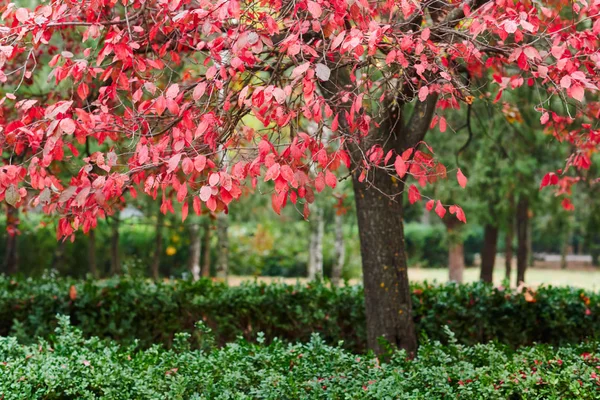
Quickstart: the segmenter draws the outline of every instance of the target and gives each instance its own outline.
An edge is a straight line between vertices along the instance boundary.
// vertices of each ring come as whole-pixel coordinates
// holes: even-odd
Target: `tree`
[[[313,207],[313,216],[311,219],[311,223],[309,247],[308,276],[308,280],[323,279],[323,247],[324,225],[323,209],[319,208]]]
[[[422,187],[444,175],[445,170],[422,140],[431,125],[445,125],[444,110],[471,104],[479,94],[469,80],[490,70],[501,94],[527,84],[540,96],[537,109],[547,130],[576,148],[566,165],[572,171],[590,166],[588,152],[596,150],[599,135],[591,123],[599,108],[591,100],[598,86],[598,35],[600,28],[598,3],[557,0],[542,3],[472,0],[450,3],[431,1],[371,2],[305,0],[295,3],[265,0],[261,3],[239,1],[141,0],[118,2],[111,0],[73,1],[59,0],[30,9],[9,4],[3,13],[5,24],[0,31],[0,80],[3,84],[2,150],[9,155],[0,171],[0,199],[15,207],[42,206],[45,212],[59,214],[58,237],[72,237],[78,228],[87,233],[96,220],[115,213],[115,204],[142,191],[156,199],[160,191],[163,212],[173,212],[176,201],[184,221],[189,212],[188,197],[197,215],[203,205],[214,212],[226,211],[230,202],[240,197],[244,185],[270,194],[276,213],[289,202],[307,217],[315,193],[338,184],[335,174],[350,170],[354,186],[363,264],[369,347],[379,350],[378,337],[413,353],[417,342],[412,319],[406,260],[404,252],[402,198],[406,189],[411,204],[421,199],[418,187],[407,182],[414,178]],[[565,189],[572,183],[564,169],[547,183]],[[74,173],[66,180],[58,174],[66,163]],[[94,149],[90,156],[81,156],[86,141]],[[435,208],[439,215],[449,207],[438,200]],[[461,207],[451,205],[454,214],[464,216]],[[261,122],[261,129],[251,128],[250,119]],[[40,84],[49,76],[56,87]],[[319,127],[306,134],[308,123]]]
[[[188,269],[191,274],[194,281],[200,280],[201,269],[200,264],[201,253],[202,239],[200,235],[200,223],[196,221],[190,225],[190,247],[188,261]]]
[[[222,213],[217,216],[217,238],[218,238],[216,274],[217,278],[227,281],[229,270],[229,236],[228,238],[229,220],[225,214]]]
[[[334,286],[339,286],[342,276],[346,253],[343,227],[344,229],[344,217],[347,213],[347,209],[344,205],[345,195],[338,195],[336,203],[334,207],[334,230],[335,234],[334,245],[334,261],[331,273],[331,281]]]

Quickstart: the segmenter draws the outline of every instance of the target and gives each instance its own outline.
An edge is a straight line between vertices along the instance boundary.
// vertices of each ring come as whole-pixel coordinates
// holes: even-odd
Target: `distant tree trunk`
[[[464,242],[457,242],[455,243],[451,243],[449,247],[449,280],[459,283],[463,283],[464,261]]]
[[[229,221],[227,215],[221,212],[217,217],[217,227],[218,249],[217,258],[216,275],[217,277],[226,281],[228,277],[229,246],[228,233]]]
[[[512,266],[513,252],[513,231],[514,227],[511,223],[511,227],[507,228],[505,239],[506,246],[505,251],[505,279],[508,279],[510,282]]]
[[[7,204],[6,219],[7,217],[7,231],[6,250],[4,262],[4,270],[7,275],[12,275],[17,273],[19,268],[18,241],[18,226],[19,222],[18,215],[18,209],[17,209]]]
[[[201,237],[199,233],[200,228],[199,224],[195,223],[190,226],[190,248],[188,262],[188,269],[192,275],[194,281],[200,280],[200,274],[201,270],[200,266],[201,250]]]
[[[335,227],[334,259],[334,263],[332,269],[332,277],[331,275],[332,285],[339,286],[341,279],[345,258],[345,246],[343,234],[343,215],[336,212],[334,217]]]
[[[119,252],[119,229],[120,221],[118,215],[114,216],[111,226],[112,233],[111,234],[111,275],[117,275],[121,274],[121,266]]]
[[[481,272],[480,279],[485,282],[492,283],[493,281],[493,274],[497,250],[498,231],[498,227],[487,223],[484,230],[484,239],[483,248],[481,254]]]
[[[204,228],[203,239],[203,261],[201,273],[202,277],[206,277],[206,278],[210,277],[210,272],[211,256],[210,252],[211,232],[211,222],[210,218],[207,218]]]
[[[163,235],[164,215],[159,208],[157,216],[157,220],[155,228],[155,240],[154,253],[151,266],[151,275],[154,280],[157,281],[160,279],[160,262],[163,251]]]
[[[527,197],[521,197],[517,205],[517,210],[516,214],[517,220],[516,226],[517,230],[517,239],[518,243],[517,252],[517,278],[516,282],[517,286],[525,281],[525,273],[528,262],[528,227],[529,223],[528,206],[529,203]]]
[[[448,213],[443,221],[446,226],[448,235],[449,275],[449,280],[459,283],[462,283],[463,279],[463,274],[465,265],[464,260],[464,243],[460,231],[459,224],[463,224],[455,218],[456,217]]]
[[[511,192],[509,195],[509,210],[508,217],[507,226],[505,234],[505,279],[510,282],[511,278],[512,265],[513,255],[513,245],[515,225],[514,204],[514,197]]]
[[[95,229],[91,229],[88,233],[88,256],[89,272],[93,278],[99,278],[97,266],[96,251],[96,240]]]
[[[531,224],[531,220],[528,214],[527,233],[527,266],[529,267],[533,267],[535,262],[533,253],[533,249],[532,245],[533,245]]]
[[[323,251],[322,244],[324,232],[324,226],[323,213],[322,209],[314,207],[313,212],[313,217],[311,223],[311,230],[309,254],[308,275],[308,280],[323,279]]]
[[[569,252],[569,246],[570,232],[567,231],[564,235],[563,242],[561,246],[561,269],[566,270],[568,265],[567,260],[567,256]]]

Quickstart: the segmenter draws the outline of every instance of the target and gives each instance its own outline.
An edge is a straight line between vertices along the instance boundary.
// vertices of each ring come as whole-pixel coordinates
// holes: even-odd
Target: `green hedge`
[[[78,281],[54,277],[20,280],[0,277],[0,335],[13,335],[22,340],[32,340],[37,336],[48,337],[56,327],[55,314],[69,315],[73,324],[84,330],[84,334],[115,339],[126,345],[138,340],[143,348],[159,342],[170,347],[176,332],[192,332],[195,322],[201,320],[215,332],[218,344],[222,345],[241,336],[248,340],[256,340],[258,332],[264,332],[268,342],[276,337],[289,341],[308,341],[314,332],[319,333],[327,343],[334,344],[343,339],[345,347],[356,352],[364,351],[366,334],[362,287],[358,286],[331,288],[324,284],[316,283],[305,285],[262,284],[250,283],[235,287],[203,280],[198,282],[182,281],[155,283],[149,281],[125,278],[100,281]],[[448,324],[461,344],[484,343],[494,339],[513,348],[538,342],[560,345],[580,342],[587,339],[600,339],[600,294],[567,287],[542,287],[533,295],[498,289],[482,283],[464,285],[447,284],[443,285],[416,284],[412,285],[414,316],[419,334],[434,340],[446,340],[441,328]],[[198,347],[197,338],[193,338],[193,345]]]
[[[494,344],[467,347],[453,343],[447,346],[430,342],[423,344],[414,360],[408,360],[403,352],[395,352],[387,363],[380,363],[371,355],[357,356],[337,346],[332,348],[315,335],[307,344],[286,344],[278,340],[268,345],[255,345],[240,341],[215,350],[191,350],[185,346],[186,334],[179,335],[177,343],[170,351],[157,346],[141,351],[92,338],[87,340],[63,318],[52,341],[42,340],[31,346],[21,346],[15,338],[0,338],[0,398],[5,399],[211,399],[449,399],[596,399],[600,397],[600,344],[592,343],[555,350],[543,345],[521,349],[514,353]]]

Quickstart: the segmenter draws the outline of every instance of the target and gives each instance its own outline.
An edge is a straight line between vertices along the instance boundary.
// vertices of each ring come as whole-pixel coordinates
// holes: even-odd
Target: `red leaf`
[[[187,220],[189,206],[188,203],[189,202],[184,202],[182,208],[182,222],[185,222],[186,218]]]
[[[419,91],[418,94],[419,99],[421,102],[425,101],[429,94],[429,88],[426,86],[422,86]]]
[[[325,181],[328,186],[332,188],[332,189],[336,187],[337,183],[337,179],[334,174],[327,170],[325,173]]]
[[[562,206],[565,210],[569,211],[573,211],[575,208],[570,199],[566,198],[562,200]]]
[[[401,180],[406,174],[407,170],[406,164],[402,156],[398,155],[394,163],[395,170]]]
[[[446,213],[446,209],[443,206],[439,200],[438,199],[435,209],[435,211],[438,216],[443,219]]]
[[[73,285],[71,285],[69,291],[69,297],[72,301],[76,300],[77,296],[77,291],[75,286]]]
[[[544,188],[545,186],[558,184],[559,180],[557,175],[555,173],[551,172],[549,173],[548,173],[544,176],[540,185],[540,189]]]
[[[322,12],[322,10],[319,4],[314,1],[309,0],[307,3],[307,7],[313,18],[317,19],[321,16]]]
[[[266,182],[270,180],[274,180],[278,178],[280,173],[280,164],[276,163],[274,163],[267,171],[264,180]]]
[[[200,195],[199,193],[200,200],[204,201],[202,202],[207,202],[212,195],[212,188],[209,186],[203,186],[200,190]]]
[[[457,219],[462,222],[465,223],[466,223],[466,217],[461,207],[457,205],[453,205],[449,207],[449,210],[451,214],[455,214]]]
[[[172,173],[178,166],[182,155],[183,154],[179,153],[170,158],[168,162],[168,168],[167,173]]]
[[[18,8],[15,13],[15,16],[18,21],[22,23],[28,20],[29,18],[29,11],[25,8]]]
[[[568,92],[571,97],[581,102],[584,100],[585,92],[583,86],[579,85],[575,85],[577,86],[572,86]]]
[[[459,184],[462,188],[465,188],[467,184],[467,179],[462,172],[460,168],[457,171],[457,180]]]
[[[196,215],[201,215],[201,205],[200,198],[197,196],[196,195],[193,199],[193,209]]]
[[[429,200],[426,204],[426,209],[427,211],[431,211],[433,209],[435,202],[434,200]]]
[[[319,194],[325,187],[325,179],[322,173],[319,173],[316,177],[314,183],[315,188]]]
[[[195,168],[197,172],[202,172],[204,169],[206,165],[207,160],[205,156],[201,155],[198,155],[194,160],[194,168]]]
[[[67,134],[71,134],[75,131],[76,127],[75,122],[70,118],[66,118],[61,120],[59,125],[62,131]]]
[[[421,199],[421,195],[417,187],[414,184],[409,187],[408,193],[408,197],[410,204],[413,204]]]
[[[447,127],[447,122],[445,118],[446,117],[441,117],[439,122],[440,126],[439,128],[442,133],[446,131]]]
[[[332,122],[331,126],[331,130],[334,132],[336,132],[338,129],[339,128],[339,124],[338,120],[339,114],[336,114]]]
[[[80,100],[84,100],[88,97],[89,93],[89,88],[87,84],[85,83],[80,83],[77,89],[78,96],[82,99]]]

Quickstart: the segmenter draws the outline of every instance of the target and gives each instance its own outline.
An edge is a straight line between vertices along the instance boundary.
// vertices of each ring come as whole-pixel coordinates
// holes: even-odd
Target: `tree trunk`
[[[493,274],[497,250],[498,231],[498,227],[490,224],[486,224],[484,234],[484,239],[483,248],[481,254],[481,273],[480,278],[482,281],[492,283],[493,281]]]
[[[111,275],[117,275],[121,274],[121,268],[119,252],[119,227],[120,221],[118,215],[116,215],[113,220],[111,226],[112,231],[111,238]]]
[[[151,266],[151,275],[154,281],[158,281],[160,278],[160,262],[163,251],[163,236],[162,234],[164,222],[164,215],[159,208],[157,216],[157,220],[155,228],[155,244],[154,253]]]
[[[527,230],[527,266],[529,267],[533,267],[534,265],[534,261],[532,243],[533,245],[532,238],[531,220],[528,215]]]
[[[200,280],[200,274],[201,270],[200,266],[201,250],[201,237],[199,233],[199,224],[194,223],[194,224],[190,226],[190,248],[188,262],[188,269],[192,275],[194,281]]]
[[[314,206],[312,213],[310,244],[309,252],[308,275],[308,280],[323,279],[323,252],[322,243],[324,232],[323,210]]]
[[[99,278],[97,266],[96,251],[96,240],[95,229],[91,229],[88,233],[88,254],[89,272],[93,278]]]
[[[218,249],[218,254],[216,270],[216,277],[227,281],[228,275],[229,246],[228,233],[229,221],[227,215],[221,212],[217,217],[217,227]]]
[[[335,225],[334,261],[332,271],[331,279],[334,286],[339,286],[341,279],[345,258],[345,246],[343,234],[343,215],[336,211],[334,219]]]
[[[516,226],[517,230],[517,277],[516,284],[518,286],[525,281],[525,273],[528,262],[528,226],[528,199],[524,197],[521,197],[517,205],[517,210],[516,214],[517,220]]]
[[[514,204],[514,197],[511,192],[509,195],[509,205],[507,226],[505,234],[505,278],[509,283],[511,279],[512,266],[513,254],[513,246],[515,225]]]
[[[377,339],[381,337],[393,345],[406,350],[410,356],[416,352],[417,340],[412,314],[411,295],[408,277],[403,228],[403,208],[401,195],[394,201],[377,190],[381,189],[384,193],[398,193],[403,191],[403,183],[387,175],[381,171],[374,171],[370,174],[376,189],[368,187],[367,181],[359,182],[357,173],[353,174],[353,183],[360,240],[366,312],[368,347],[381,354],[382,350]]]
[[[513,238],[514,234],[513,231],[514,227],[512,223],[511,223],[506,232],[505,241],[505,277],[510,283],[512,266],[513,252]]]
[[[563,242],[561,248],[561,269],[566,270],[568,266],[567,260],[567,256],[569,252],[570,232],[566,231],[564,235]]]
[[[447,213],[443,221],[447,229],[449,273],[449,281],[453,281],[458,283],[462,283],[465,264],[464,263],[464,242],[461,233],[461,229],[462,223],[453,215]]]
[[[202,276],[207,278],[210,277],[210,265],[211,259],[210,255],[211,227],[211,223],[210,218],[207,218],[204,228],[203,241],[203,261],[202,268],[201,272]]]
[[[6,219],[7,217],[7,231],[6,250],[4,262],[4,270],[6,274],[11,275],[16,274],[19,268],[18,241],[18,227],[19,223],[18,214],[18,209],[17,209],[7,204]]]
[[[451,242],[449,246],[449,280],[459,283],[463,283],[464,261],[464,244],[461,240],[457,242]]]

